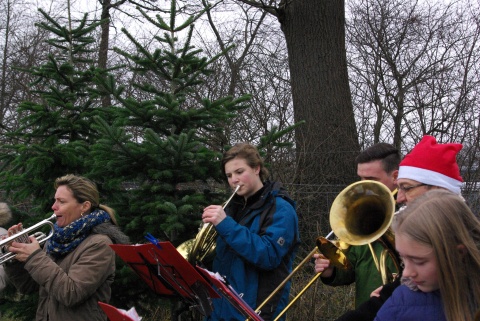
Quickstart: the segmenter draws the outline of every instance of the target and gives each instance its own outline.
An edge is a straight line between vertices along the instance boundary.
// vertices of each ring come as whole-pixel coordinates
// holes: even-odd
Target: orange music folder
[[[141,320],[141,317],[139,317],[134,308],[133,308],[128,311],[124,311],[126,310],[119,309],[113,306],[99,301],[98,303],[99,305],[105,313],[110,321],[137,321]]]

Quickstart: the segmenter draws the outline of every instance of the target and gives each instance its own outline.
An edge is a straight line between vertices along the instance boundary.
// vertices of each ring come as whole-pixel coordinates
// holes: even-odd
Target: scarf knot
[[[72,251],[84,240],[89,236],[93,228],[99,224],[111,221],[110,215],[107,212],[97,209],[87,215],[85,215],[64,227],[59,227],[55,222],[53,236],[47,241],[47,253],[57,258],[64,256]]]

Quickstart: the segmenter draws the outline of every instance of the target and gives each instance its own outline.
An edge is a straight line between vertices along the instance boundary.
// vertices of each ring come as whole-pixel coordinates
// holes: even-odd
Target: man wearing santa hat
[[[438,188],[443,188],[460,195],[461,193],[462,179],[456,158],[458,153],[462,148],[461,144],[453,143],[439,144],[434,137],[425,135],[422,139],[400,163],[397,181],[398,188],[397,203],[405,205],[427,192],[428,190]],[[383,304],[400,284],[399,278],[394,282],[386,285],[374,292],[369,300],[362,304],[357,309],[346,313],[335,321],[373,321],[378,311]]]
[[[457,153],[462,149],[462,145],[454,143],[438,144],[433,136],[424,136],[422,139],[405,158],[401,161],[397,180],[398,188],[397,203],[406,204],[419,196],[424,194],[427,190],[434,188],[443,188],[460,195],[462,183],[463,182],[456,159]]]

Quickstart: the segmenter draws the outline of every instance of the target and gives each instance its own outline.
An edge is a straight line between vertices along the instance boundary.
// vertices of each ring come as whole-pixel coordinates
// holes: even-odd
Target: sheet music
[[[207,280],[187,261],[182,256],[170,242],[158,242],[148,244],[126,245],[113,244],[109,246],[116,252],[116,254],[120,257],[132,268],[153,291],[159,295],[173,297],[178,296],[191,307],[195,308],[201,313],[206,316],[210,315],[212,311],[211,299],[220,297]]]
[[[142,317],[139,316],[135,308],[133,307],[128,310],[128,311],[126,310],[117,308],[117,312],[118,311],[125,316],[128,317],[134,321],[141,321]]]
[[[234,288],[217,272],[212,272],[197,265],[196,268],[215,285],[225,299],[229,301],[234,307],[246,317],[254,321],[263,321],[259,314],[256,313],[242,298],[243,294],[238,294]]]
[[[102,309],[107,315],[108,318],[112,321],[140,321],[143,319],[138,314],[135,308],[133,307],[128,310],[120,309],[108,304],[102,302],[98,302],[98,303]]]

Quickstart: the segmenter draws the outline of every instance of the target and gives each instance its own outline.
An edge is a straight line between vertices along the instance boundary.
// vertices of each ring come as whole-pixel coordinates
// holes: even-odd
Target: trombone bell
[[[388,188],[380,182],[369,180],[354,183],[346,187],[335,199],[331,207],[330,214],[330,224],[333,231],[343,246],[337,246],[326,238],[322,237],[317,238],[316,243],[316,248],[299,264],[255,311],[258,313],[261,309],[286,283],[318,250],[336,267],[342,269],[347,269],[351,268],[351,264],[342,250],[345,244],[356,245],[363,245],[368,244],[380,238],[389,228],[394,214],[395,202],[392,194]],[[320,277],[321,273],[317,273],[300,291],[277,316],[273,321],[277,321],[305,292],[316,280]]]
[[[346,187],[336,198],[331,206],[330,215],[330,221],[331,227],[337,237],[343,242],[353,245],[364,245],[373,242],[382,236],[389,228],[393,219],[395,207],[395,202],[391,191],[383,184],[379,182],[370,180],[364,180],[352,184]]]

